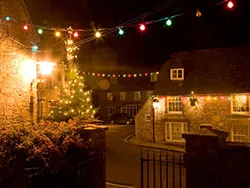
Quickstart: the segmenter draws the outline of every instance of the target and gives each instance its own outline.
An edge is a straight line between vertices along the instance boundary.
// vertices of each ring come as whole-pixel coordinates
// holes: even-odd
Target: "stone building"
[[[38,117],[38,121],[42,119],[43,119],[47,118],[50,112],[54,107],[55,109],[56,104],[60,99],[61,92],[64,86],[65,78],[65,67],[63,63],[59,63],[57,62],[55,66],[53,68],[51,74],[47,75],[41,75],[41,82],[38,83],[37,90],[38,111],[37,113]]]
[[[36,86],[35,82],[36,74],[36,68],[35,55],[32,51],[32,47],[38,40],[37,36],[33,27],[28,13],[23,0],[1,0],[0,3],[0,110],[0,119],[1,125],[14,124],[22,122],[32,121],[34,124],[36,121]],[[29,24],[29,29],[26,31],[23,30],[24,23]]]
[[[182,134],[189,131],[196,131],[202,126],[213,126],[225,130],[229,132],[228,141],[250,143],[250,137],[250,81],[249,76],[250,68],[249,64],[250,60],[250,47],[245,46],[225,49],[216,49],[184,52],[173,54],[169,60],[163,65],[160,72],[159,81],[156,83],[152,98],[148,100],[136,117],[136,136],[140,137],[148,141],[152,141],[171,144],[183,144],[184,140]],[[158,107],[153,109],[153,99],[158,101]]]
[[[96,107],[99,108],[98,112],[99,113],[95,116],[106,122],[110,124],[110,118],[113,114],[120,113],[124,113],[128,114],[132,117],[134,117],[147,100],[152,95],[154,86],[158,78],[158,71],[157,67],[149,69],[141,68],[127,67],[123,67],[119,66],[113,67],[110,66],[103,70],[94,69],[88,70],[81,68],[84,70],[85,80],[89,88],[93,89],[93,102]]]

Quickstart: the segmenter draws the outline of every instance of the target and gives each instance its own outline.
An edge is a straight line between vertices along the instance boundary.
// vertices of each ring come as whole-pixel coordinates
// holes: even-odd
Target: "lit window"
[[[186,132],[187,132],[187,123],[177,122],[166,122],[165,125],[165,137],[166,141],[170,140],[177,141],[184,141],[183,137],[182,139],[182,134]]]
[[[183,109],[183,107],[182,100],[180,96],[175,96],[171,97],[168,97],[168,113],[182,113]]]
[[[113,94],[112,93],[108,93],[107,95],[108,101],[113,101]]]
[[[232,141],[235,142],[249,142],[249,134],[248,125],[233,125],[232,130]]]
[[[155,82],[158,81],[158,74],[156,73],[152,73],[150,76],[150,80],[151,82]]]
[[[171,69],[170,75],[170,79],[173,80],[184,80],[184,69],[182,68],[178,69]]]
[[[110,83],[113,84],[117,84],[117,77],[110,77]]]
[[[153,93],[153,91],[147,91],[147,98],[150,97],[152,97]]]
[[[126,92],[120,92],[120,101],[126,101]]]
[[[137,101],[141,100],[141,95],[139,90],[138,92],[134,92],[134,100]]]
[[[232,101],[231,99],[232,105],[232,112],[235,113],[249,112],[249,96],[247,95],[241,94],[243,95],[232,95]]]

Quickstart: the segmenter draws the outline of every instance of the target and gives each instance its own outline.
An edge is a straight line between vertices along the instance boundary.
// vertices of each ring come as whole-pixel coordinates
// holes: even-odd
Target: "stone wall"
[[[152,98],[149,98],[145,103],[138,113],[137,114],[135,118],[135,132],[136,136],[137,136],[147,141],[150,141],[150,143],[153,139],[153,131],[152,126],[153,122],[152,119],[153,121],[152,113],[153,115],[152,102]]]
[[[0,41],[0,110],[0,121],[1,125],[12,124],[29,121],[36,121],[36,92],[35,83],[31,85],[33,74],[36,70],[35,69],[35,61],[32,61],[32,57],[28,55],[21,45],[15,41],[10,38]]]
[[[158,97],[160,106],[158,110],[155,110],[155,138],[156,142],[165,142],[165,122],[188,122],[188,131],[193,131],[198,130],[201,124],[211,124],[214,126],[223,127],[225,131],[227,131],[230,133],[232,126],[233,123],[249,124],[250,122],[248,118],[242,118],[242,117],[235,119],[231,114],[231,100],[226,97],[228,96],[219,97],[218,98],[219,94],[215,96],[210,96],[210,98],[201,98],[201,96],[197,96],[199,99],[196,105],[194,106],[191,105],[189,100],[185,97],[183,100],[183,114],[168,114],[166,110],[167,108],[167,96],[163,97]],[[152,99],[149,99],[140,111],[136,117],[136,134],[142,138],[148,141],[152,141],[152,124],[153,126],[152,117],[153,112],[152,105]],[[226,139],[229,141],[231,140],[231,134],[228,135],[230,136]],[[147,120],[146,116],[150,117]]]

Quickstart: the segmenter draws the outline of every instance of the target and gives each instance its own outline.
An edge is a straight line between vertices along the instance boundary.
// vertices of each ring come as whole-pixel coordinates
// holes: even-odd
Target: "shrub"
[[[79,163],[92,157],[98,155],[97,144],[94,144],[90,135],[84,130],[88,125],[78,119],[75,119],[68,122],[59,122],[61,123],[46,121],[35,125],[27,124],[0,126],[0,173],[1,183],[0,187],[16,187],[20,188],[25,187],[58,187],[58,184],[65,184],[63,176],[70,171],[74,171]]]

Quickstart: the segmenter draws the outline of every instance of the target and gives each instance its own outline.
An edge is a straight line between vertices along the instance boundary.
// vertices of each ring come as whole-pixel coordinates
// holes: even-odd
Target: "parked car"
[[[124,113],[116,113],[112,115],[110,119],[110,124],[125,124],[129,125],[130,124],[134,124],[134,119],[131,115]]]

